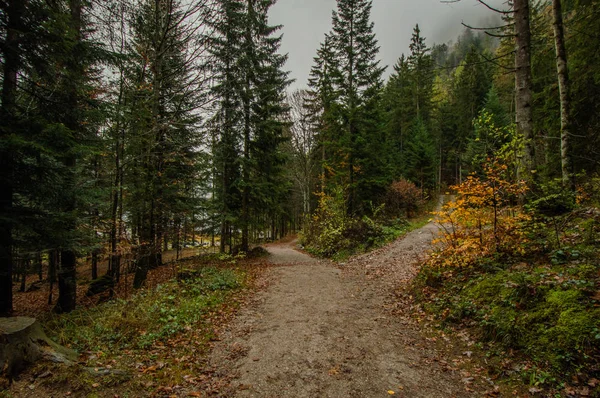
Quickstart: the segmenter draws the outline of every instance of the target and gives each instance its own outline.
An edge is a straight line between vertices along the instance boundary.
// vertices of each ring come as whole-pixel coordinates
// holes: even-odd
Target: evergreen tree
[[[428,120],[431,108],[431,99],[433,83],[433,60],[430,54],[430,50],[425,43],[425,38],[421,36],[420,28],[417,23],[414,29],[409,47],[411,52],[407,60],[407,64],[410,71],[410,75],[414,105],[416,116],[424,121]]]
[[[341,125],[341,135],[337,143],[336,151],[342,153],[345,159],[337,171],[344,174],[349,189],[348,206],[348,213],[362,212],[362,202],[370,200],[382,187],[373,177],[382,170],[382,165],[377,163],[380,158],[369,144],[382,142],[379,116],[375,110],[379,101],[382,84],[381,76],[385,68],[380,66],[376,58],[379,50],[373,29],[374,25],[370,20],[372,2],[367,0],[338,0],[337,9],[333,14],[333,25],[331,38],[336,60],[337,69],[333,75],[333,81],[337,91]]]
[[[2,73],[2,88],[0,110],[0,117],[2,121],[0,125],[0,316],[7,316],[11,314],[13,309],[12,301],[13,249],[13,217],[14,185],[13,164],[14,160],[9,143],[10,138],[14,133],[17,121],[16,108],[17,86],[18,73],[22,67],[22,56],[20,46],[24,13],[27,2],[19,0],[11,0],[0,4],[0,10],[4,16],[1,35],[4,39],[1,47],[3,64]]]
[[[216,62],[212,63],[215,83],[212,89],[212,95],[217,98],[217,108],[213,117],[212,128],[216,130],[213,148],[213,163],[215,172],[213,184],[215,189],[214,196],[217,211],[220,215],[220,251],[224,252],[227,244],[231,245],[231,239],[229,233],[232,224],[238,217],[240,166],[240,139],[239,132],[242,110],[239,88],[241,84],[240,58],[242,54],[241,45],[243,38],[244,10],[242,2],[238,0],[219,0],[218,5],[221,17],[214,26],[214,32],[210,38],[210,51]]]
[[[176,1],[144,0],[136,12],[133,25],[134,36],[130,47],[132,66],[130,73],[133,89],[128,94],[129,99],[128,106],[133,117],[130,128],[132,136],[128,146],[128,152],[136,164],[130,177],[133,194],[130,204],[139,242],[139,247],[134,286],[139,288],[144,283],[148,270],[162,264],[162,251],[165,244],[166,227],[173,216],[179,220],[195,204],[189,197],[195,176],[195,165],[199,141],[197,136],[198,120],[195,111],[201,92],[195,73],[195,48],[193,44],[195,27],[183,17],[191,12]]]
[[[454,136],[452,145],[456,150],[461,158],[466,149],[467,144],[474,136],[473,120],[477,117],[484,104],[485,98],[490,88],[491,81],[485,64],[484,64],[475,47],[471,47],[464,60],[457,70],[453,90],[453,108],[454,108],[456,131]]]
[[[338,163],[336,158],[337,154],[334,149],[334,144],[337,139],[340,129],[337,114],[339,110],[337,104],[338,94],[334,85],[334,76],[338,69],[331,36],[328,33],[317,51],[317,55],[314,59],[314,65],[312,66],[308,83],[310,89],[308,93],[307,105],[313,127],[317,133],[321,161],[320,182],[321,192],[324,192],[328,181],[328,177],[335,177],[327,174],[334,169],[334,165]]]
[[[214,184],[218,188],[216,197],[222,213],[221,228],[221,251],[225,251],[226,245],[232,246],[231,230],[241,230],[241,251],[249,250],[250,228],[266,213],[273,218],[277,217],[281,200],[280,190],[285,190],[281,179],[283,162],[280,145],[283,141],[283,121],[287,108],[283,105],[285,89],[289,83],[287,72],[281,71],[287,57],[278,53],[282,36],[273,36],[281,27],[268,25],[268,11],[275,2],[270,0],[260,1],[252,0],[238,1],[224,0],[219,2],[223,17],[216,25],[215,34],[211,39],[213,56],[218,60],[214,67],[217,82],[212,93],[220,97],[213,123],[219,132],[214,150],[217,179]],[[259,228],[266,228],[264,222]]]
[[[278,214],[278,205],[281,199],[280,191],[286,191],[285,185],[281,177],[283,160],[280,151],[280,145],[283,141],[283,121],[287,111],[284,101],[285,89],[289,84],[288,73],[282,70],[288,55],[277,54],[281,43],[281,36],[273,36],[282,26],[269,26],[268,21],[268,12],[275,0],[247,0],[245,28],[243,45],[242,70],[242,96],[244,133],[243,148],[242,179],[241,251],[249,251],[249,232],[251,221],[251,210],[256,214],[265,213]]]
[[[11,129],[9,140],[3,140],[1,150],[10,149],[11,154],[8,169],[12,181],[10,214],[1,215],[10,227],[12,253],[16,259],[33,249],[41,259],[41,251],[47,249],[60,250],[59,287],[59,300],[55,309],[61,313],[73,310],[76,302],[76,280],[75,275],[76,257],[86,243],[84,237],[88,235],[83,218],[94,200],[86,191],[82,180],[89,181],[91,176],[85,174],[83,167],[96,143],[95,136],[98,124],[98,103],[94,96],[97,86],[95,65],[102,55],[101,47],[90,40],[89,7],[76,0],[46,3],[40,2],[23,2],[19,8],[9,3],[7,11],[19,20],[18,32],[10,31],[20,37],[17,46],[5,50],[9,67],[3,81],[3,112],[9,111],[3,132]]]
[[[426,189],[432,189],[435,185],[436,158],[435,145],[430,134],[427,130],[425,123],[418,117],[412,126],[410,138],[407,143],[407,158],[406,165],[408,177],[417,183],[421,190],[423,196]]]
[[[406,138],[416,115],[413,98],[413,88],[411,84],[411,79],[409,65],[403,53],[394,68],[394,72],[390,77],[386,85],[384,93],[384,104],[386,115],[387,140],[390,147],[390,161],[394,168],[393,174],[396,179],[404,173],[406,164],[405,160]]]

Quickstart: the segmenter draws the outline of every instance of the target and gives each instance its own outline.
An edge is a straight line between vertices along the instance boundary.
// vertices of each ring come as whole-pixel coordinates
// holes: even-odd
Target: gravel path
[[[211,361],[217,375],[227,380],[221,396],[258,397],[383,397],[392,395],[402,397],[458,397],[469,396],[459,374],[438,363],[437,355],[413,324],[388,314],[385,308],[394,284],[414,277],[416,263],[430,245],[436,228],[432,223],[381,249],[352,259],[343,265],[336,266],[329,262],[317,260],[296,250],[294,242],[268,246],[273,266],[269,271],[271,281],[268,288],[259,293],[254,303],[241,312],[213,351]]]

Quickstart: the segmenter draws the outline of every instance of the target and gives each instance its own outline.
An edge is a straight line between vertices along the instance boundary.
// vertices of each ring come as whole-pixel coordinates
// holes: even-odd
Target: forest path
[[[438,229],[432,223],[375,252],[353,258],[346,264],[337,266],[330,262],[315,259],[294,249],[296,242],[267,245],[273,266],[269,271],[270,286],[258,294],[254,303],[242,311],[214,348],[211,359],[217,377],[222,377],[226,386],[220,393],[224,396],[255,397],[381,397],[390,396],[389,390],[401,397],[450,397],[469,396],[459,375],[437,361],[437,354],[413,323],[386,312],[391,286],[414,275],[416,261],[431,244],[433,233]]]

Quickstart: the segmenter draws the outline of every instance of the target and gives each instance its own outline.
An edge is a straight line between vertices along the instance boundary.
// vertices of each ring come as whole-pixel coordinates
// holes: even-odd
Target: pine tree
[[[290,82],[287,72],[282,69],[287,59],[287,55],[278,54],[282,37],[273,35],[282,27],[268,25],[268,11],[276,1],[269,0],[256,3],[257,7],[247,14],[254,29],[255,50],[245,53],[254,57],[247,65],[252,65],[251,82],[253,89],[253,103],[250,109],[249,120],[253,134],[252,141],[248,143],[250,147],[246,151],[246,137],[245,141],[245,158],[250,160],[247,171],[244,175],[244,196],[248,194],[246,212],[242,214],[242,233],[241,250],[248,251],[249,246],[250,210],[256,215],[263,214],[270,214],[281,219],[284,215],[281,206],[289,189],[288,183],[283,179],[283,170],[284,158],[281,145],[286,139],[284,135],[284,120],[289,108],[285,103],[285,91]],[[255,0],[247,0],[251,3]]]
[[[394,178],[398,178],[404,173],[405,167],[405,154],[406,140],[413,121],[416,117],[413,98],[413,88],[411,84],[411,79],[409,65],[403,53],[394,67],[394,71],[387,82],[384,93],[384,104],[386,115],[387,140],[389,145],[392,150],[389,151],[391,155],[389,160],[394,169],[393,172]]]
[[[193,41],[196,29],[184,16],[199,11],[191,6],[184,9],[180,1],[144,0],[136,12],[133,27],[134,34],[130,50],[133,65],[129,73],[133,89],[128,94],[128,106],[133,117],[130,126],[132,138],[128,146],[128,154],[135,160],[136,166],[129,177],[132,183],[133,196],[130,203],[139,241],[139,250],[134,285],[137,289],[143,285],[149,269],[162,264],[162,251],[165,244],[166,227],[174,217],[180,221],[193,206],[193,200],[186,206],[181,205],[188,201],[195,174],[198,120],[195,112],[202,90],[195,75],[196,49]]]
[[[373,176],[366,173],[376,173],[381,165],[365,164],[367,160],[379,159],[375,153],[371,153],[365,144],[376,142],[381,143],[379,114],[373,112],[379,99],[382,86],[382,74],[385,68],[380,66],[376,58],[379,50],[373,29],[375,25],[370,20],[372,2],[367,0],[338,0],[337,9],[333,14],[333,24],[331,38],[337,65],[337,69],[333,75],[333,82],[339,95],[337,100],[339,104],[342,123],[341,132],[337,150],[345,156],[345,177],[349,188],[348,213],[353,214],[361,209],[363,200],[369,200],[377,188],[377,183],[373,183]]]
[[[237,219],[238,215],[240,168],[240,141],[239,130],[241,123],[241,100],[239,88],[241,84],[241,70],[240,59],[242,55],[241,45],[243,38],[244,10],[242,2],[238,0],[219,0],[218,5],[221,17],[214,26],[214,33],[209,39],[209,49],[214,59],[213,68],[215,83],[212,90],[212,94],[217,100],[215,114],[212,121],[212,128],[215,132],[215,138],[213,148],[213,163],[215,172],[213,184],[215,191],[214,199],[217,211],[220,215],[220,251],[225,252],[226,246],[231,244],[229,233],[232,223]]]
[[[16,123],[16,109],[17,81],[19,71],[22,67],[21,50],[19,45],[22,29],[24,9],[27,5],[27,1],[11,0],[0,5],[0,9],[5,16],[6,25],[2,26],[4,41],[1,47],[2,51],[3,67],[1,102],[0,109],[0,117],[2,121],[0,128],[0,316],[7,316],[11,314],[13,309],[12,301],[13,247],[13,234],[12,217],[14,188],[13,183],[14,158],[11,153],[9,146],[9,140]]]
[[[406,171],[410,179],[418,184],[421,190],[423,197],[426,189],[434,188],[435,184],[436,161],[435,144],[427,130],[425,123],[418,117],[412,126],[410,138],[407,143],[407,152]]]
[[[309,87],[307,104],[313,128],[317,133],[317,139],[319,143],[321,169],[320,174],[320,186],[321,192],[325,192],[328,179],[327,170],[332,170],[335,163],[334,143],[337,139],[339,131],[339,125],[337,115],[338,110],[337,101],[339,95],[334,86],[334,76],[338,69],[331,36],[328,33],[317,51],[317,55],[312,66],[308,83]]]
[[[410,71],[411,84],[415,110],[417,118],[422,118],[423,122],[429,120],[429,115],[431,108],[431,99],[433,83],[433,61],[430,54],[430,50],[425,43],[425,38],[421,36],[421,32],[418,23],[414,29],[409,47],[410,49],[410,54],[407,59],[408,67]]]

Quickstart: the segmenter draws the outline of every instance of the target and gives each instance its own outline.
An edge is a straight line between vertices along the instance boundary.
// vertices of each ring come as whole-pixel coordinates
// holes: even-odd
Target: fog
[[[465,0],[455,3],[443,3],[439,0],[374,0],[371,18],[375,25],[375,31],[380,47],[379,57],[383,65],[389,65],[385,77],[390,73],[393,65],[402,53],[407,54],[413,28],[418,23],[429,47],[435,43],[445,43],[456,38],[464,28],[461,21],[471,25],[484,25],[497,18],[497,14],[487,8],[476,0]],[[291,88],[301,88],[305,87],[317,48],[331,28],[331,15],[336,5],[336,0],[279,0],[271,10],[270,23],[283,25],[283,39],[281,52],[290,54],[285,68],[291,72],[291,77],[296,79]],[[497,8],[507,7],[504,0],[490,0],[486,3]]]

